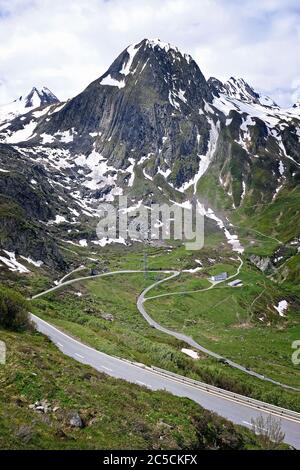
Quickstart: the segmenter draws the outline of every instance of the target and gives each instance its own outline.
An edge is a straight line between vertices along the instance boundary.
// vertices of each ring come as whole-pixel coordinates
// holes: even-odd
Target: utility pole
[[[149,240],[148,235],[149,225],[149,221],[147,218],[147,224],[145,228],[145,230],[143,234],[144,242],[144,251],[143,255],[144,269],[144,274],[145,280],[147,277],[148,268],[148,264],[147,245],[147,241]],[[151,203],[152,205],[152,200]],[[143,227],[142,228],[143,230]]]
[[[146,248],[144,248],[144,274],[145,278],[147,278],[148,264],[148,260],[147,255]]]

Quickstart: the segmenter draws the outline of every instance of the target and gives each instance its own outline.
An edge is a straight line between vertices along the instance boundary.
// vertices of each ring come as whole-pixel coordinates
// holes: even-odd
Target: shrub
[[[270,415],[266,417],[261,415],[254,419],[251,420],[252,428],[253,432],[258,435],[264,449],[269,450],[277,449],[283,442],[285,437],[285,433],[281,430],[281,421]]]
[[[23,330],[29,328],[30,324],[29,316],[28,312],[29,306],[27,300],[20,294],[11,289],[0,285],[0,326],[6,329],[17,331]]]
[[[199,450],[203,449],[210,450],[240,450],[245,448],[245,441],[243,437],[236,429],[233,424],[228,422],[222,418],[203,409],[202,414],[192,416],[192,422],[195,428],[197,440],[196,448]]]

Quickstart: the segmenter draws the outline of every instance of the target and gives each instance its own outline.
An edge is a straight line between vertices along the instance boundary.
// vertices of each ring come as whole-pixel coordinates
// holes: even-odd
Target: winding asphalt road
[[[198,403],[206,409],[213,411],[237,424],[252,428],[251,420],[262,415],[266,417],[271,414],[281,422],[282,429],[285,433],[285,441],[300,450],[300,414],[274,406],[236,394],[162,370],[110,356],[85,345],[36,316],[32,314],[32,319],[39,331],[49,337],[65,355],[69,356],[81,363],[86,364],[101,372],[116,378],[125,380],[153,390],[165,390],[179,397],[187,397]]]
[[[300,389],[277,381],[249,369],[206,348],[202,346],[191,337],[179,332],[172,330],[161,325],[151,318],[149,314],[145,311],[144,303],[150,300],[168,296],[181,295],[207,291],[226,281],[220,281],[211,285],[210,287],[198,290],[173,292],[161,294],[150,297],[144,297],[148,292],[158,285],[179,275],[179,272],[174,272],[171,276],[156,282],[145,289],[138,298],[137,303],[137,307],[140,312],[149,325],[164,333],[174,337],[188,344],[192,347],[216,359],[225,363],[230,366],[259,379],[266,381],[284,388],[294,390],[300,393]],[[240,264],[237,272],[233,275],[227,278],[226,282],[230,279],[238,275],[242,267],[243,263],[240,258]]]
[[[266,417],[271,414],[280,420],[282,429],[285,433],[285,441],[300,450],[300,413],[288,410],[208,385],[201,382],[192,380],[170,372],[153,367],[149,367],[105,354],[78,341],[35,315],[30,315],[39,332],[48,336],[64,354],[73,358],[79,362],[89,365],[101,372],[148,388],[152,390],[165,390],[177,396],[190,398],[205,408],[215,412],[237,424],[252,427],[251,420],[261,415]],[[70,280],[60,284],[32,297],[33,300],[56,290],[79,281],[119,274],[139,273],[144,271],[136,270],[128,270],[101,274],[96,276],[87,276]],[[172,274],[166,278],[153,284],[143,291],[138,300],[139,308],[144,309],[143,304],[145,300],[144,295],[152,288],[160,283],[177,276],[180,272],[174,271],[153,271],[160,273]],[[158,326],[160,330],[192,345],[189,341],[193,339],[186,336],[186,340],[176,336],[182,334],[166,329],[152,320],[145,310],[142,314],[146,320],[154,327]]]

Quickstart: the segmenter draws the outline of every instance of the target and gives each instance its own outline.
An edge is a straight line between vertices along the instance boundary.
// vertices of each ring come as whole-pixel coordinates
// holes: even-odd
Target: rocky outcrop
[[[69,423],[70,426],[75,428],[79,428],[79,429],[84,427],[84,424],[79,414],[80,413],[73,411],[75,412],[70,412],[68,417]]]
[[[6,170],[0,172],[0,248],[26,257],[30,257],[34,260],[41,260],[47,266],[53,269],[63,270],[67,267],[62,255],[47,223],[51,219],[55,218],[56,209],[62,205],[60,201],[47,180],[45,170],[39,165],[31,164],[23,160],[18,152],[10,146],[0,145],[0,167],[5,166]]]
[[[262,257],[255,255],[251,255],[249,259],[255,266],[263,272],[266,273],[272,271],[272,270],[274,267],[271,262],[271,259],[268,257]]]

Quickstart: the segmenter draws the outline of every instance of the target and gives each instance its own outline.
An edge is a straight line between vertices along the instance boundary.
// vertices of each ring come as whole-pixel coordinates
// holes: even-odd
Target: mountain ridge
[[[196,195],[207,207],[222,211],[219,215],[225,222],[227,216],[224,210],[234,210],[254,204],[258,214],[260,204],[269,204],[277,214],[277,199],[288,187],[291,192],[296,188],[300,177],[300,116],[296,108],[285,110],[258,93],[243,80],[232,78],[224,84],[213,77],[207,81],[196,63],[190,56],[164,42],[145,39],[138,43],[127,47],[112,63],[108,70],[75,97],[63,103],[51,103],[37,112],[33,109],[0,127],[0,137],[4,145],[11,144],[25,162],[40,162],[55,193],[68,200],[67,206],[63,205],[62,211],[67,221],[78,220],[95,216],[95,209],[100,201],[114,201],[118,195],[127,194],[133,204],[140,200],[156,202],[170,200],[185,201]],[[59,183],[67,189],[64,197],[58,190]],[[210,178],[213,183],[209,191],[203,187]],[[220,195],[223,201],[221,206],[215,202]]]

